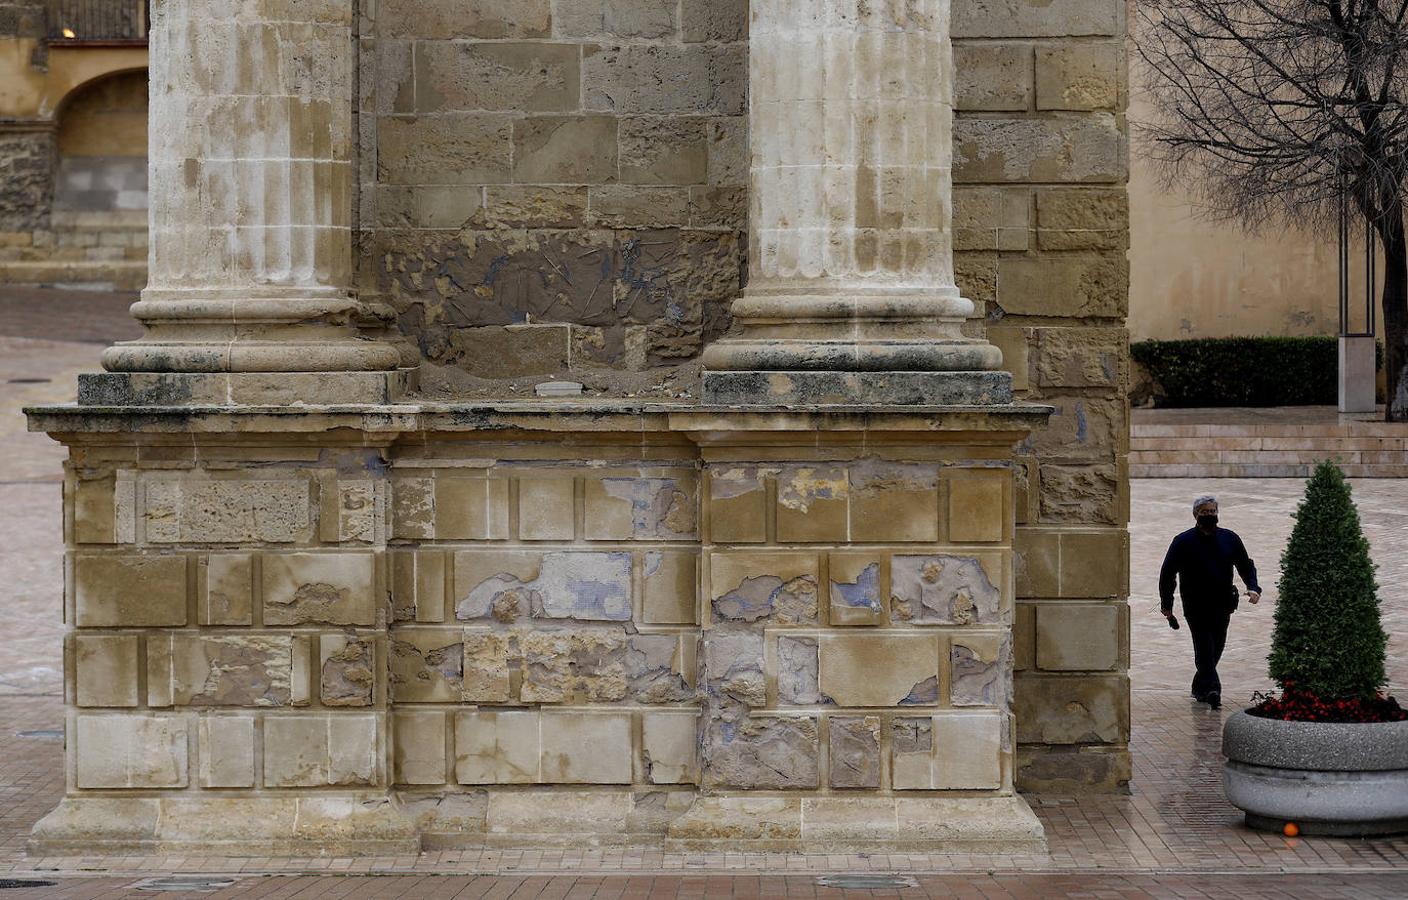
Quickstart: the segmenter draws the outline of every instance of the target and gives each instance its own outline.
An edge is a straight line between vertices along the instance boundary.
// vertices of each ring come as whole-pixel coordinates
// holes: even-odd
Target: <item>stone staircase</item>
[[[9,233],[0,240],[0,284],[60,286],[82,286],[134,291],[145,286],[147,278],[147,252],[148,236],[145,210],[128,215],[55,213],[52,230],[29,233]]]
[[[1335,458],[1349,478],[1408,478],[1408,425],[1386,423],[1369,416],[1339,416],[1333,408],[1310,407],[1281,410],[1135,410],[1131,430],[1130,476],[1136,478],[1234,478],[1307,477],[1320,459]]]

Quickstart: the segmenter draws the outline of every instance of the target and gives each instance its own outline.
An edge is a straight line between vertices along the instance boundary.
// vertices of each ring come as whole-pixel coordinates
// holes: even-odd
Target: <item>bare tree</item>
[[[1408,0],[1152,0],[1140,8],[1139,53],[1147,68],[1147,81],[1161,120],[1142,127],[1170,179],[1192,184],[1209,210],[1253,229],[1290,223],[1314,228],[1327,236],[1335,234],[1342,197],[1366,217],[1380,240],[1384,256],[1383,311],[1389,421],[1408,421],[1408,244],[1405,240],[1405,182],[1408,167]]]

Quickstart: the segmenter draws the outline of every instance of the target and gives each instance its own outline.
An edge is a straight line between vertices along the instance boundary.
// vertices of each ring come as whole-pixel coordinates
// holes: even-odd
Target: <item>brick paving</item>
[[[1303,482],[1296,479],[1135,481],[1132,508],[1132,666],[1134,783],[1129,796],[1029,796],[1048,833],[1048,853],[1038,856],[888,854],[666,853],[632,847],[586,851],[475,849],[383,858],[230,858],[167,856],[32,858],[23,855],[26,833],[63,794],[60,654],[61,541],[57,447],[42,436],[23,434],[20,405],[71,400],[74,373],[95,366],[96,344],[61,341],[63,320],[94,311],[86,327],[97,327],[124,298],[96,295],[75,297],[42,313],[42,294],[0,332],[0,451],[0,593],[12,625],[0,652],[0,877],[54,879],[54,887],[7,889],[3,897],[146,897],[143,880],[180,873],[217,873],[235,879],[230,888],[203,895],[180,889],[174,895],[229,897],[466,897],[511,900],[582,898],[844,897],[858,895],[917,897],[1408,897],[1408,840],[1291,839],[1249,831],[1221,795],[1218,750],[1222,715],[1268,685],[1264,673],[1279,559]],[[1189,502],[1203,491],[1221,496],[1223,524],[1243,534],[1268,593],[1259,607],[1244,606],[1235,619],[1222,672],[1228,707],[1220,714],[1187,699],[1192,657],[1186,630],[1172,633],[1157,614],[1156,575],[1168,538],[1191,522]],[[1408,480],[1377,479],[1352,483],[1379,570],[1393,689],[1408,690]],[[839,890],[818,885],[819,873],[911,873],[915,885],[897,890]],[[0,313],[14,309],[0,295]]]

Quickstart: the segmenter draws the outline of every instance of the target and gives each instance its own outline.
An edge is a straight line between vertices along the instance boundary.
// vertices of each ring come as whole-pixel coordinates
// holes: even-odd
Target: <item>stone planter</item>
[[[1242,710],[1227,718],[1223,732],[1224,786],[1229,801],[1245,812],[1249,827],[1280,832],[1286,823],[1294,822],[1303,834],[1362,836],[1408,832],[1408,722],[1357,724],[1292,722],[1256,717]]]

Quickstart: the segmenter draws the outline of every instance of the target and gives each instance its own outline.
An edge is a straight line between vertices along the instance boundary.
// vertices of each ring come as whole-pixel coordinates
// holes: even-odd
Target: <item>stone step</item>
[[[1197,463],[1191,464],[1147,464],[1130,462],[1129,468],[1130,478],[1265,478],[1288,477],[1304,478],[1310,475],[1314,467],[1312,463],[1290,464],[1260,464],[1246,463],[1224,464]],[[1348,478],[1408,478],[1408,464],[1342,464],[1341,468]]]
[[[1129,465],[1131,477],[1158,478],[1306,477],[1321,459],[1335,459],[1350,477],[1408,477],[1408,426],[1377,421],[1346,420],[1307,424],[1284,423],[1230,424],[1135,424],[1131,429]]]
[[[143,288],[147,281],[147,263],[145,258],[140,260],[113,260],[91,261],[87,260],[49,261],[0,261],[0,284],[14,284],[52,286],[79,284],[87,286],[107,285],[114,289],[135,290]]]

